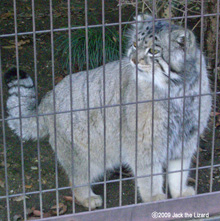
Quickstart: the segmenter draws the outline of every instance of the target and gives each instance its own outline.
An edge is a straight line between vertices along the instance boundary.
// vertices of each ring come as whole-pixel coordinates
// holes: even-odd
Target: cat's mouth
[[[130,59],[130,61],[133,67],[137,68],[140,72],[151,72],[152,70],[152,64],[146,61],[144,58],[140,59],[139,59],[138,63],[137,63],[135,58],[131,58],[133,59]]]
[[[132,58],[131,61],[136,67],[136,63],[138,65],[148,66],[150,64],[143,58],[139,59],[137,63],[136,58]]]

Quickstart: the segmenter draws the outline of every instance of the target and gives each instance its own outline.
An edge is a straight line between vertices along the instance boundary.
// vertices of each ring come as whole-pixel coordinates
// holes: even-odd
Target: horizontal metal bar
[[[95,182],[91,182],[90,184],[76,185],[74,185],[74,188],[78,188],[83,187],[90,185],[93,186],[98,185],[102,185],[106,183],[106,184],[111,183],[120,182],[120,179],[113,179],[111,180]],[[121,181],[124,181],[135,180],[137,177],[138,179],[143,178],[150,177],[152,176],[165,175],[168,173],[166,172],[162,172],[164,173],[158,173],[147,175],[132,177],[130,177],[122,178]],[[26,192],[25,195],[30,195],[35,194],[52,192],[56,191],[55,187],[54,189],[49,189],[38,191]],[[187,171],[194,171],[197,169],[195,168],[191,168],[189,169],[178,170],[167,172],[169,173],[168,174]],[[211,167],[216,168],[216,167],[220,167],[220,164],[216,164],[216,165],[211,166],[206,166],[198,167],[199,170],[206,169],[211,169]],[[58,188],[59,191],[64,190],[68,190],[72,189],[72,186],[68,186],[66,187],[62,187]],[[24,194],[22,193],[17,193],[19,194],[13,194],[7,196],[10,198],[21,196]],[[5,196],[0,196],[0,200],[3,199],[8,198]]]
[[[104,24],[92,25],[88,25],[88,28],[103,27],[103,26],[106,27],[119,25],[119,22],[115,23]],[[46,30],[35,31],[36,34],[51,33],[51,31],[51,30],[48,29]],[[53,29],[52,31],[54,32],[68,31],[70,29],[68,28],[60,28],[58,29]],[[33,35],[33,32],[21,32],[16,34],[19,36],[28,35]],[[15,36],[15,33],[11,33],[13,34],[4,34],[0,35],[0,38],[11,37]],[[84,26],[80,26],[76,27],[72,27],[71,30],[83,29],[87,28]],[[121,22],[122,25],[131,24],[136,24],[136,21],[132,21],[128,22]],[[217,16],[218,16],[218,13],[214,13],[212,14],[207,14],[203,15],[204,17]],[[192,16],[187,16],[187,18],[201,18],[201,15],[190,15]],[[182,19],[186,18],[183,16],[179,16],[181,17],[175,17],[171,18],[171,20],[175,20]],[[170,19],[168,18],[156,18],[155,21],[168,20]],[[142,21],[137,21],[137,23],[144,22]]]
[[[152,102],[153,100],[143,100],[145,101],[141,101],[126,103],[119,104],[105,105],[97,107],[93,107],[77,109],[64,111],[60,111],[56,112],[57,111],[50,113],[45,113],[36,115],[22,116],[23,119],[28,118],[40,116],[48,116],[56,114],[56,115],[59,114],[70,113],[83,111],[94,110],[102,109],[107,108],[117,107],[130,105],[141,104]],[[208,96],[208,95],[212,96],[215,94],[213,93],[205,93],[207,94],[189,95],[182,96],[176,97],[165,98],[159,99],[155,99],[154,98],[154,102],[163,101],[173,100],[187,98],[195,97]],[[11,120],[20,119],[20,117],[8,117],[8,118],[4,120]],[[220,93],[220,92],[217,92],[216,95],[219,95]],[[0,119],[0,123],[2,120],[3,119]]]
[[[126,221],[133,220],[137,221],[170,220],[197,219],[201,220],[201,216],[210,217],[220,213],[220,192],[213,192],[215,193],[210,193],[193,196],[188,197],[184,198],[172,199],[156,202],[146,203],[141,204],[124,206],[116,208],[106,209],[87,212],[63,216],[59,217],[46,218],[42,220],[52,220],[57,221],[61,220],[70,221],[93,221],[102,220],[109,221],[113,220],[117,221]]]

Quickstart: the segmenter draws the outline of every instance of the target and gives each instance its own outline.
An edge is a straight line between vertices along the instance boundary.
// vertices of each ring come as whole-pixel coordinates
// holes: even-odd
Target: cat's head
[[[129,58],[132,65],[137,67],[140,72],[152,73],[154,68],[154,72],[158,72],[158,68],[162,74],[163,71],[167,76],[169,71],[163,69],[170,69],[172,72],[170,79],[176,80],[180,79],[185,69],[185,65],[187,61],[192,61],[196,59],[196,53],[197,49],[195,37],[191,31],[180,26],[174,25],[169,25],[169,22],[165,21],[153,21],[152,16],[146,15],[138,15],[136,19],[137,22],[133,25],[132,29],[128,32],[129,46],[127,51],[127,55]],[[163,80],[166,80],[166,75]]]

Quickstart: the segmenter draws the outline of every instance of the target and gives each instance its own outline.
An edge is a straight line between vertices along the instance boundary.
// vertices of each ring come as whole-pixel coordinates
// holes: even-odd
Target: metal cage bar
[[[35,0],[31,1],[33,31],[29,32],[18,32],[16,0],[13,0],[14,18],[14,33],[1,34],[0,39],[11,37],[15,37],[15,47],[19,104],[19,117],[13,117],[5,118],[4,109],[2,74],[2,56],[0,47],[0,76],[1,108],[2,116],[0,120],[3,130],[3,139],[5,170],[5,174],[6,192],[5,196],[0,196],[0,200],[6,200],[8,221],[11,217],[10,212],[10,198],[23,196],[23,202],[24,220],[27,220],[27,208],[25,196],[30,196],[35,194],[39,195],[41,218],[43,218],[43,193],[56,192],[56,215],[60,216],[59,201],[59,191],[64,190],[72,190],[72,215],[70,215],[54,218],[44,219],[47,220],[57,220],[61,219],[72,220],[96,220],[102,218],[109,220],[113,218],[122,220],[135,218],[146,220],[152,220],[155,211],[167,212],[190,211],[195,208],[201,211],[208,208],[211,215],[220,212],[219,207],[216,205],[220,198],[220,192],[213,192],[213,174],[214,168],[220,168],[220,164],[215,164],[214,159],[216,128],[215,127],[216,119],[214,118],[212,130],[211,164],[204,166],[199,166],[199,145],[197,148],[195,168],[184,169],[184,157],[185,102],[187,98],[195,98],[199,100],[198,117],[198,145],[200,141],[201,98],[210,95],[214,97],[214,117],[216,112],[217,97],[220,93],[217,88],[217,78],[218,56],[219,44],[218,46],[219,24],[219,0],[217,0],[217,12],[210,14],[204,14],[204,0],[201,1],[201,11],[200,15],[188,15],[188,0],[185,0],[184,16],[176,17],[171,17],[172,0],[168,0],[168,4],[169,15],[167,19],[156,18],[156,0],[153,1],[153,29],[152,33],[153,39],[153,51],[155,48],[155,22],[166,20],[169,22],[169,68],[168,98],[155,98],[155,56],[153,53],[152,68],[152,99],[148,100],[139,100],[138,65],[136,62],[135,81],[135,101],[131,102],[123,103],[122,78],[122,25],[133,24],[136,28],[136,43],[138,40],[138,27],[139,23],[148,21],[142,21],[122,22],[122,13],[121,0],[119,0],[119,5],[118,22],[107,24],[105,19],[105,0],[101,0],[102,10],[102,20],[101,24],[93,25],[89,25],[88,0],[84,1],[85,25],[82,26],[72,27],[71,20],[71,0],[67,0],[68,28],[58,28],[54,29],[53,8],[53,1],[49,0],[49,5],[50,29],[37,31],[35,17]],[[200,39],[200,67],[199,90],[198,94],[190,95],[186,94],[186,78],[184,78],[183,96],[171,97],[171,82],[170,78],[171,74],[171,22],[180,19],[184,19],[184,25],[185,37],[187,34],[188,18],[201,18]],[[178,199],[169,199],[153,203],[148,203],[138,204],[138,179],[150,178],[151,199],[153,194],[154,176],[162,176],[166,177],[165,186],[166,199],[169,195],[168,186],[168,176],[173,173],[181,173],[180,188],[180,197],[183,193],[183,173],[186,172],[194,171],[196,175],[195,184],[196,194],[198,191],[199,171],[203,169],[210,169],[210,184],[209,193]],[[18,36],[33,35],[34,67],[34,71],[36,91],[36,115],[22,116],[21,109],[20,93],[19,72],[20,67],[19,60]],[[52,72],[52,77],[53,111],[50,113],[39,113],[38,106],[38,76],[37,53],[37,43],[36,34],[50,33]],[[68,47],[69,66],[70,104],[70,110],[62,111],[57,111],[56,104],[55,76],[54,37],[54,33],[68,31]],[[72,61],[72,32],[78,29],[85,29],[86,49],[86,107],[77,109],[73,108]],[[20,126],[21,140],[20,144],[21,152],[22,182],[22,193],[10,194],[9,190],[7,164],[7,151],[5,123],[10,120],[19,120]],[[103,87],[102,96],[103,94],[102,106],[93,107],[90,103],[90,78],[89,55],[89,28],[102,28],[103,66],[103,78],[102,83]],[[24,155],[24,150],[22,140],[22,120],[29,118],[36,118],[37,126],[37,151],[38,167],[39,191],[26,192],[25,182]],[[55,188],[42,190],[41,162],[41,153],[39,129],[39,118],[45,116],[52,116],[54,129],[55,169]],[[119,104],[107,104],[106,79],[106,27],[117,26],[119,30]],[[87,136],[88,144],[88,181],[80,185],[75,185],[74,176],[74,137],[73,114],[77,112],[86,112],[87,116],[87,128],[88,132]],[[71,163],[72,177],[71,184],[64,187],[59,187],[57,136],[57,114],[69,114],[71,127],[71,153],[72,159]],[[213,15],[217,19],[216,30],[216,43],[214,92],[206,93],[202,93],[202,66],[203,60],[202,53],[204,46],[204,19]],[[151,150],[151,173],[147,175],[138,175],[138,153],[139,105],[148,103],[152,103],[152,120],[151,124],[152,132],[151,137],[152,141]],[[154,156],[154,138],[155,102],[167,101],[168,105],[168,111],[166,152],[166,171],[159,173],[155,173],[153,168]],[[123,178],[123,162],[122,158],[123,146],[122,134],[123,126],[122,118],[123,112],[123,107],[135,105],[135,169],[133,177]],[[97,111],[103,109],[103,138],[104,180],[96,182],[91,179],[91,140],[92,139],[90,122],[91,118],[91,111]],[[108,108],[114,108],[119,110],[119,153],[120,157],[119,174],[119,179],[108,180],[107,175],[107,114]],[[182,112],[182,117],[183,123],[181,141],[182,150],[181,159],[181,170],[169,171],[168,167],[169,163],[170,131],[170,104],[172,100],[179,100],[183,101]],[[76,214],[76,207],[74,199],[75,195],[74,190],[81,187],[88,187],[89,203],[89,211],[83,214]],[[104,197],[104,209],[99,211],[93,212],[91,206],[91,187],[96,185],[103,185],[104,189],[103,193]],[[107,184],[119,182],[119,208],[107,209]],[[134,181],[134,205],[130,206],[123,206],[123,181],[128,181],[130,180]],[[186,40],[184,43],[184,65],[186,65]],[[136,0],[135,16],[138,17],[138,0]],[[202,199],[207,200],[205,204],[201,203]],[[138,51],[136,51],[136,59],[138,62]],[[186,75],[186,68],[184,68],[184,75]]]

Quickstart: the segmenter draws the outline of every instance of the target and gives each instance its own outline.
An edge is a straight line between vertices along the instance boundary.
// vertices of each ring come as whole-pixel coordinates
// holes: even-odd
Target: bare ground
[[[25,192],[30,192],[39,191],[39,173],[38,169],[39,163],[37,142],[30,141],[23,143],[23,162],[21,156],[21,142],[6,125],[5,137],[6,143],[8,190],[8,195],[23,193],[23,184],[22,177],[25,177]],[[51,57],[51,38],[50,33],[44,33],[42,34],[37,34],[37,55],[38,85],[39,99],[52,88]],[[219,119],[216,115],[216,125],[214,125],[215,135],[213,139],[213,123],[214,117],[212,116],[210,120],[209,127],[200,143],[199,162],[199,166],[209,166],[213,163],[220,164],[220,134]],[[41,176],[42,190],[52,189],[56,188],[56,180],[55,171],[56,167],[55,156],[47,140],[48,139],[40,140],[40,154]],[[32,35],[18,36],[19,48],[19,65],[34,78],[34,62],[33,39]],[[1,55],[2,69],[4,73],[11,66],[16,65],[15,43],[14,37],[0,38],[0,45],[2,46]],[[18,32],[23,32],[32,31],[31,3],[25,0],[18,0],[17,4]],[[4,0],[0,2],[0,34],[14,33],[13,6],[11,2]],[[36,30],[46,30],[50,28],[49,3],[44,1],[37,0],[35,3],[36,25]],[[67,1],[53,0],[54,28],[58,28],[67,27]],[[0,196],[6,196],[5,163],[4,158],[3,125],[2,120],[0,123]],[[119,182],[107,183],[107,208],[119,206]],[[210,181],[211,169],[198,169],[198,194],[205,193],[210,191]],[[134,181],[122,181],[122,205],[126,205],[134,203],[135,194]],[[20,215],[24,218],[23,209],[24,207],[22,198],[13,197],[9,199],[10,207],[10,216],[16,220]],[[106,19],[108,23],[114,22],[118,22],[118,10],[116,2],[112,1],[106,1]],[[50,208],[56,204],[56,191],[42,193],[42,207],[44,212],[50,211]],[[72,7],[72,24],[77,25],[82,25],[84,21],[84,8],[80,4],[76,3]],[[36,211],[40,209],[40,199],[39,194],[29,194],[26,199],[26,208],[29,209],[35,207]],[[91,13],[95,13],[97,20],[101,23],[101,1],[92,0],[88,8]],[[55,73],[57,82],[61,80],[68,72],[62,69],[62,65],[58,54],[55,58]],[[212,191],[220,191],[220,167],[215,167],[212,174],[213,180]],[[67,205],[67,210],[65,214],[73,212],[71,203],[64,200],[63,196],[71,195],[71,190],[63,190],[59,192],[59,202]],[[69,183],[64,171],[58,163],[58,187],[66,187]],[[0,199],[0,220],[7,220],[6,199]],[[96,185],[93,190],[98,194],[104,195],[104,190],[103,185]],[[123,10],[123,20],[129,19],[130,8]],[[196,170],[191,172],[191,184],[195,185]],[[116,170],[112,176],[108,176],[110,180],[120,178]],[[6,88],[4,83],[3,87],[4,107],[6,98]],[[76,212],[86,211],[86,209],[77,205]],[[195,159],[193,159],[192,168],[196,168]],[[58,37],[60,33],[54,33],[54,40]],[[95,24],[94,19],[90,19],[89,24]],[[24,174],[22,174],[22,163],[24,170]],[[212,156],[212,149],[214,146],[214,153]],[[141,202],[139,198],[137,202]],[[4,114],[7,115],[5,110]]]

